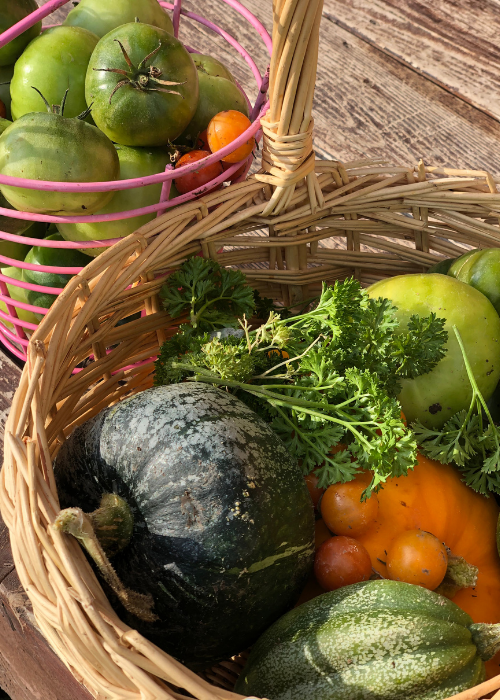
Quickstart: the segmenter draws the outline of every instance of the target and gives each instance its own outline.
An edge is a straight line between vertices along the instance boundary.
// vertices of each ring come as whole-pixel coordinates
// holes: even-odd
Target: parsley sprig
[[[447,333],[443,330],[444,321],[432,315],[426,318],[412,317],[407,328],[400,328],[394,307],[387,299],[371,299],[356,280],[351,279],[333,286],[324,285],[321,296],[315,307],[301,314],[284,318],[272,310],[266,323],[254,330],[250,327],[244,314],[239,322],[244,337],[211,337],[209,331],[221,323],[236,326],[236,319],[230,315],[244,303],[250,308],[250,296],[241,289],[242,281],[232,275],[225,284],[223,271],[211,260],[208,276],[204,270],[207,261],[199,259],[170,277],[162,296],[170,313],[179,315],[188,311],[198,325],[198,333],[186,327],[163,345],[156,366],[155,384],[160,385],[186,380],[201,381],[227,388],[267,420],[301,464],[305,474],[317,467],[321,486],[352,480],[360,469],[372,470],[373,478],[365,496],[378,489],[387,477],[403,475],[416,464],[416,439],[403,421],[398,396],[401,379],[414,377],[433,369],[443,356]],[[214,314],[224,314],[214,324]],[[213,285],[204,285],[207,278]]]
[[[475,378],[458,329],[454,325],[454,331],[461,350],[468,377],[472,388],[472,398],[468,411],[463,410],[457,413],[439,430],[430,430],[417,421],[412,426],[422,452],[429,457],[445,464],[453,464],[459,469],[466,484],[480,493],[487,495],[492,492],[500,493],[500,430],[495,424]]]

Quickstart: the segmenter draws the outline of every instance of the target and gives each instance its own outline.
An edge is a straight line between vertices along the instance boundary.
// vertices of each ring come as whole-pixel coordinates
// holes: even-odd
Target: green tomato
[[[232,75],[220,62],[209,56],[194,54],[192,57],[197,69],[199,82],[199,101],[194,117],[178,140],[179,143],[195,146],[197,138],[208,126],[213,117],[220,112],[228,110],[234,110],[242,112],[245,116],[249,117],[248,105],[244,95],[235,83]]]
[[[453,329],[455,325],[460,334],[476,380],[486,401],[490,398],[500,378],[500,319],[490,301],[474,288],[445,275],[437,274],[416,274],[393,277],[376,283],[367,290],[371,298],[385,297],[391,300],[398,310],[396,315],[404,330],[412,315],[428,316],[432,312],[446,320],[444,328],[448,332],[447,351],[446,355],[431,372],[412,379],[403,380],[399,399],[409,424],[418,419],[428,428],[439,428],[457,412],[468,409],[472,396],[472,391],[459,345]]]
[[[100,182],[117,179],[119,175],[119,163],[116,151],[111,141],[95,127],[78,119],[69,119],[60,115],[46,112],[25,115],[13,123],[0,137],[0,174],[29,179],[62,182]],[[106,205],[113,196],[113,192],[53,192],[32,190],[13,186],[1,185],[0,190],[9,203],[18,210],[46,214],[91,214]]]
[[[120,26],[134,21],[137,16],[142,23],[156,26],[173,35],[173,26],[169,15],[162,9],[157,0],[114,0],[106,2],[102,0],[81,0],[77,6],[69,13],[63,24],[68,25],[82,27],[101,37]]]
[[[12,299],[18,301],[28,304],[28,290],[11,284],[7,284],[7,288]],[[37,324],[41,318],[41,315],[16,307],[18,319],[32,323]],[[1,269],[2,274],[18,281],[23,281],[22,271],[20,268],[12,267],[5,267]],[[0,301],[0,309],[5,313],[9,313],[5,302]],[[14,325],[2,318],[1,322],[5,324],[9,329],[14,329]]]
[[[0,67],[0,100],[4,103],[6,110],[6,116],[8,120],[11,120],[11,106],[10,83],[12,79],[14,71],[14,65]]]
[[[51,248],[38,246],[34,246],[26,256],[25,262],[35,265],[66,267],[85,267],[89,261],[88,256],[83,255],[79,250],[71,249]],[[24,269],[23,274],[24,281],[43,286],[64,288],[73,275]],[[55,295],[45,293],[29,289],[28,294],[29,303],[35,306],[49,308],[56,299]],[[58,233],[46,237],[46,240],[63,241],[64,239]]]
[[[15,65],[10,91],[12,99],[11,110],[14,119],[18,119],[24,115],[33,112],[46,112],[46,106],[41,96],[32,88],[37,88],[42,94],[50,105],[61,105],[66,89],[69,88],[63,115],[69,118],[78,116],[88,108],[85,99],[85,78],[90,58],[99,40],[95,34],[78,27],[55,27],[44,32],[30,44]]]
[[[47,224],[40,222],[33,222],[0,216],[0,230],[4,232],[13,233],[17,235],[23,235],[29,238],[43,238],[47,232]],[[18,260],[24,260],[31,247],[27,244],[0,239],[0,255]],[[5,206],[11,208],[1,194],[0,195],[0,206]]]
[[[0,117],[0,136],[12,123],[10,120],[6,119]]]
[[[103,240],[124,237],[135,231],[143,225],[155,218],[156,214],[152,213],[129,219],[100,223],[58,224],[58,230],[66,240],[76,241]],[[120,179],[124,180],[144,177],[163,172],[169,162],[169,155],[166,149],[149,149],[131,148],[124,146],[117,146],[118,157],[120,162]],[[163,183],[159,183],[140,188],[117,191],[110,202],[97,213],[106,214],[130,210],[159,203]],[[105,251],[106,248],[81,249],[86,255],[96,256]]]
[[[36,0],[1,0],[0,7],[0,34],[38,9],[38,5]],[[29,42],[40,34],[42,23],[39,22],[32,27],[0,49],[0,66],[8,66],[13,64],[22,53]]]
[[[140,23],[129,23],[110,32],[100,40],[89,63],[86,81],[86,97],[88,104],[93,104],[92,114],[96,124],[115,143],[132,146],[162,146],[177,138],[187,126],[194,115],[198,101],[198,78],[196,68],[190,55],[181,43],[166,31],[152,26]],[[128,56],[123,55],[119,42]]]
[[[472,251],[453,262],[448,272],[449,275],[465,283],[470,285],[485,295],[491,302],[500,315],[500,249],[496,248],[488,249]]]

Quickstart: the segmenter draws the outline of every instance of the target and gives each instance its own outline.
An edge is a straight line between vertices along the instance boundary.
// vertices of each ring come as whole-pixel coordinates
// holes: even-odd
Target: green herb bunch
[[[352,480],[360,469],[372,470],[374,479],[364,496],[378,489],[387,477],[403,475],[416,464],[416,439],[402,421],[400,405],[396,398],[402,378],[412,378],[433,369],[443,356],[447,334],[443,329],[444,321],[432,315],[426,318],[412,317],[407,329],[400,328],[395,315],[396,310],[387,299],[371,299],[354,279],[324,287],[317,306],[304,313],[286,318],[272,310],[266,323],[255,329],[250,328],[245,313],[239,321],[243,337],[211,337],[209,330],[216,316],[221,295],[217,285],[235,295],[223,300],[228,305],[216,322],[235,327],[238,320],[230,314],[245,301],[248,310],[252,307],[243,275],[239,281],[232,275],[232,288],[222,282],[204,286],[203,267],[210,265],[212,279],[222,280],[223,272],[214,261],[187,261],[181,272],[171,276],[162,295],[167,310],[174,317],[190,312],[198,324],[198,333],[187,327],[163,345],[156,365],[155,384],[160,385],[186,380],[200,381],[224,387],[236,395],[269,422],[307,473],[317,466],[321,486]],[[202,316],[211,308],[208,326]],[[336,445],[345,445],[346,449],[331,452]]]

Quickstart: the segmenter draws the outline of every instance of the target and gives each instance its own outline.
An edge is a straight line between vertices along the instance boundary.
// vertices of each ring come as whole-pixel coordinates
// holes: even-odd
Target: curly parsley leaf
[[[254,292],[246,283],[245,277],[241,271],[222,267],[217,262],[197,257],[191,257],[178,270],[170,275],[160,294],[165,309],[173,319],[189,312],[191,326],[202,331],[211,331],[218,328],[238,325],[237,320],[240,316],[251,316],[255,308]]]

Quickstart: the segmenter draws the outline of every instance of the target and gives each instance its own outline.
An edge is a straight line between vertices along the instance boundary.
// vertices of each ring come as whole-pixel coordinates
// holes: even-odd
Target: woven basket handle
[[[257,175],[258,179],[271,185],[274,191],[264,215],[277,214],[286,209],[297,185],[306,178],[311,206],[314,213],[318,205],[323,205],[323,197],[314,170],[315,160],[312,135],[314,123],[312,109],[318,60],[319,32],[324,0],[273,0],[273,52],[270,69],[270,108],[261,122],[264,133],[262,164],[263,173]]]

